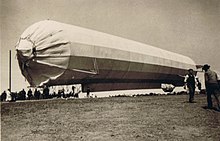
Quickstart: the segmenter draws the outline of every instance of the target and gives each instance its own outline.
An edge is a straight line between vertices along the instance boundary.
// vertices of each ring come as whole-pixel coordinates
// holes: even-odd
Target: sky
[[[9,56],[8,54],[9,50],[12,50],[12,90],[17,91],[29,85],[21,74],[16,58],[15,45],[23,31],[28,27],[36,22],[43,20],[48,19],[83,27],[122,37],[140,42],[187,56],[194,60],[196,64],[203,64],[207,63],[211,65],[211,68],[220,72],[220,65],[219,61],[220,51],[220,0],[0,0],[0,21],[1,28],[0,28],[1,70],[1,83],[0,88],[1,92],[7,89],[9,84],[8,79],[9,74],[8,69]]]

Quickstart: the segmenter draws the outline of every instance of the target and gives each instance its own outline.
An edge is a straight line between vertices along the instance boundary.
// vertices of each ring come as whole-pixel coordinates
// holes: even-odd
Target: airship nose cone
[[[20,52],[18,53],[24,57],[30,57],[32,54],[33,47],[33,43],[27,40],[20,40],[20,41],[17,46],[16,48],[17,52]]]

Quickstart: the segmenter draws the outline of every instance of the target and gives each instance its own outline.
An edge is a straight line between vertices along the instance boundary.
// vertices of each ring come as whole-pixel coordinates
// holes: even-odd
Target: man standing
[[[91,97],[90,96],[90,89],[91,88],[87,87],[87,98]]]
[[[220,111],[220,105],[218,97],[220,92],[219,93],[218,77],[216,73],[217,72],[215,72],[211,70],[210,71],[210,66],[207,64],[205,64],[202,69],[203,70],[205,71],[205,82],[207,97],[208,108],[212,109],[213,108],[212,99],[211,95],[213,94],[216,100],[217,104],[217,110]]]
[[[185,77],[184,84],[185,82],[185,87],[186,85],[189,91],[189,102],[192,103],[193,103],[195,91],[196,85],[200,84],[199,79],[198,81],[198,77],[193,74],[193,72],[194,74],[193,69],[189,69],[188,72],[188,73]]]
[[[27,94],[28,96],[28,100],[31,100],[32,96],[33,96],[32,91],[33,90],[29,89]]]
[[[1,95],[1,101],[6,101],[7,94],[5,90]]]
[[[25,100],[26,100],[26,93],[24,89],[21,91],[21,94],[22,98],[20,99]]]
[[[76,97],[75,94],[75,86],[72,86],[72,89],[71,96]]]
[[[45,86],[43,90],[43,94],[45,99],[48,99],[49,97],[49,90],[48,86]]]
[[[34,97],[38,100],[40,99],[40,94],[39,89],[38,91],[36,87],[34,93]]]

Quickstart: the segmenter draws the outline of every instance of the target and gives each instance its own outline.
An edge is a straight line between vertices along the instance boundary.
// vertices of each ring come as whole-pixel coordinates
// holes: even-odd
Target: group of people
[[[59,90],[58,93],[54,92],[50,92],[49,87],[44,87],[42,93],[39,89],[35,88],[35,89],[32,93],[32,91],[30,88],[27,92],[23,89],[19,92],[11,92],[11,91],[9,88],[7,92],[5,90],[1,95],[1,100],[2,102],[6,101],[10,101],[12,102],[18,100],[37,100],[41,99],[58,98],[68,98],[70,97],[79,98],[79,95],[80,91],[75,93],[75,88],[76,87],[72,86],[72,91],[65,93],[64,89]]]
[[[215,109],[218,111],[220,111],[220,105],[219,98],[218,98],[220,94],[220,86],[218,81],[218,77],[217,73],[210,69],[210,65],[206,64],[202,67],[202,69],[204,72],[205,83],[207,98],[207,109]],[[194,73],[193,69],[189,69],[184,81],[185,82],[185,86],[187,86],[189,94],[189,102],[192,103],[194,102],[194,97],[196,84],[201,91],[201,83],[200,83],[198,78]],[[213,107],[212,96],[212,95],[214,96],[217,106],[218,107]]]

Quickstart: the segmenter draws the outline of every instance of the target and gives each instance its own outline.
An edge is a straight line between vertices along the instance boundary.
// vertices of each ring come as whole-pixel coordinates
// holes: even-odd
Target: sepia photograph
[[[1,113],[0,132],[2,141],[169,141],[180,141],[184,140],[195,141],[220,141],[220,61],[220,0],[214,0],[0,0],[0,49],[1,55],[0,60],[1,68],[0,83]]]

